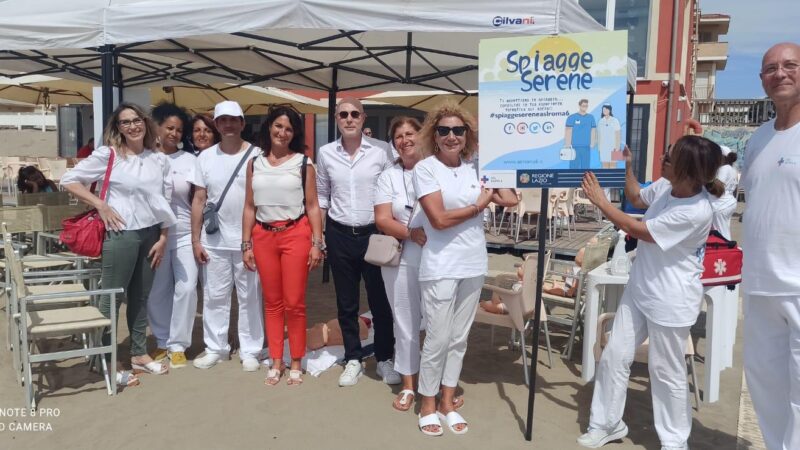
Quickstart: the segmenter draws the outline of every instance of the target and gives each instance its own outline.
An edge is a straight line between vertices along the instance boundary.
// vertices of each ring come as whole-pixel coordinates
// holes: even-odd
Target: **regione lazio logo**
[[[726,273],[727,269],[727,265],[725,261],[722,259],[718,259],[717,261],[716,259],[714,266],[714,270],[716,274],[721,276]]]

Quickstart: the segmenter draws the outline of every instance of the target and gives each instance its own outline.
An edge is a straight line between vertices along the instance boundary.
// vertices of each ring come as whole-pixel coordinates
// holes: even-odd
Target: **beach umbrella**
[[[203,86],[171,86],[151,87],[151,100],[154,105],[162,101],[172,102],[194,112],[205,112],[213,109],[216,104],[225,100],[231,100],[239,103],[247,115],[265,114],[270,106],[287,105],[302,113],[314,113],[323,114],[327,112],[326,106],[320,101],[272,87],[240,86],[222,84]]]
[[[434,109],[442,103],[446,101],[451,101],[459,104],[474,115],[478,114],[478,99],[476,91],[470,91],[466,94],[456,94],[446,91],[389,91],[366,97],[362,100],[396,105],[428,112]]]
[[[79,104],[92,103],[92,85],[88,83],[42,76],[29,76],[25,77],[13,78],[0,77],[0,99],[48,107],[52,105],[69,104]]]

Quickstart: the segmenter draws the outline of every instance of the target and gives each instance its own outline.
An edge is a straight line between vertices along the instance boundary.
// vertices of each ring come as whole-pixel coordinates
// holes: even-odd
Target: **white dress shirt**
[[[169,160],[164,154],[145,149],[141,154],[123,157],[115,155],[110,178],[108,191],[105,202],[118,213],[125,223],[124,230],[138,230],[160,224],[161,228],[167,228],[176,223],[176,217],[170,204],[172,189],[172,179]],[[98,196],[112,150],[105,146],[101,146],[65,174],[59,182],[63,186],[74,183],[87,185],[98,181]]]
[[[352,159],[343,147],[340,139],[322,146],[317,155],[317,188],[320,207],[328,210],[328,217],[339,223],[350,226],[364,226],[374,223],[374,203],[377,178],[383,170],[391,165],[386,148],[375,144],[374,140],[362,138],[360,146]]]

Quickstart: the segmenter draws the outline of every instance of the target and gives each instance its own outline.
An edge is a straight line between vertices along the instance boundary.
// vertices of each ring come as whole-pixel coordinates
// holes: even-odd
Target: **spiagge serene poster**
[[[489,187],[578,187],[585,171],[590,170],[596,173],[604,186],[624,186],[624,164],[622,154],[626,133],[627,31],[606,31],[588,33],[491,39],[481,40],[479,52],[479,113],[480,169],[482,181]]]

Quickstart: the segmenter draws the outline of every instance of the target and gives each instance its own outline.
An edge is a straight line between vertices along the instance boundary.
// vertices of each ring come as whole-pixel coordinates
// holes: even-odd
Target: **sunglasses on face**
[[[356,111],[341,111],[338,113],[338,117],[343,120],[347,120],[349,114],[349,116],[356,120],[360,118],[362,113],[360,111],[354,110]]]
[[[437,126],[436,131],[440,137],[444,137],[448,136],[452,132],[455,136],[460,137],[464,135],[467,130],[467,126],[457,126],[453,127],[441,126]]]
[[[670,154],[669,152],[665,152],[662,157],[661,159],[662,163],[668,164],[671,163]]]

